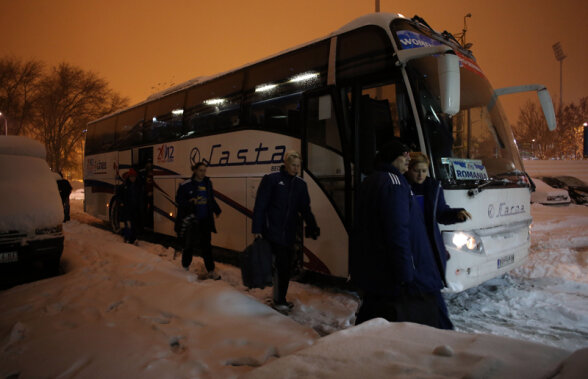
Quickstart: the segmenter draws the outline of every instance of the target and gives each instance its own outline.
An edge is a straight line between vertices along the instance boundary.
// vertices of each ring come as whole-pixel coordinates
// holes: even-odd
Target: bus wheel
[[[118,234],[119,233],[120,233],[122,229],[120,223],[120,204],[119,199],[115,198],[111,201],[109,209],[109,216],[110,226],[113,232]]]

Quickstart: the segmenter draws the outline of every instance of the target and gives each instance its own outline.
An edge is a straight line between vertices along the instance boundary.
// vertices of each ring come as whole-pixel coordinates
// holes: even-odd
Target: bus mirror
[[[440,93],[440,97],[442,112],[451,116],[452,116],[458,113],[460,108],[460,81],[459,58],[457,55],[451,53],[448,53],[437,56],[438,66],[438,72]]]
[[[494,91],[494,95],[489,103],[488,108],[490,111],[496,104],[497,98],[502,95],[518,93],[530,91],[536,91],[538,95],[540,102],[547,124],[549,130],[551,131],[555,130],[557,125],[553,103],[549,92],[545,86],[536,84],[524,85],[497,89]]]
[[[537,91],[540,102],[549,130],[552,131],[556,129],[556,121],[555,112],[552,100],[550,95],[547,89],[543,87],[543,89]]]

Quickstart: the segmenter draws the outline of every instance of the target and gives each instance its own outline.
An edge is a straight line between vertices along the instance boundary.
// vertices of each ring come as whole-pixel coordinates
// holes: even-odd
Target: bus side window
[[[185,109],[183,115],[184,123],[182,131],[182,137],[214,133],[233,129],[239,127],[242,123],[242,117],[241,113],[243,97],[242,91],[244,74],[242,70],[225,75],[204,84],[193,87],[188,89],[185,104]]]
[[[249,126],[295,136],[299,137],[301,135],[300,126],[300,94],[292,94],[292,95],[266,100],[258,101],[248,106],[249,122]]]

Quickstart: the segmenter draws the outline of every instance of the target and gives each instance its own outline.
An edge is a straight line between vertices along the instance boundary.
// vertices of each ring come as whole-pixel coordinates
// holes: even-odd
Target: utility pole
[[[467,18],[471,18],[472,14],[471,13],[467,13],[463,18],[464,22],[463,28],[461,33],[456,33],[455,36],[456,38],[466,50],[471,48],[473,44],[472,43],[466,44],[467,21]]]
[[[563,52],[563,50],[559,41],[552,45],[556,60],[560,62],[560,98],[559,109],[560,113],[562,111],[563,101],[563,61],[566,57],[566,56]]]

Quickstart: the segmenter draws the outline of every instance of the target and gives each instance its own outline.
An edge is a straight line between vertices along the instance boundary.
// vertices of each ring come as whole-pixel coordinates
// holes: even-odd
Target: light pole
[[[455,36],[456,38],[461,44],[465,49],[469,49],[474,45],[471,43],[466,44],[467,21],[467,18],[471,18],[472,14],[471,13],[467,13],[463,18],[464,22],[464,25],[461,33],[456,33]]]
[[[8,135],[7,120],[6,116],[1,112],[0,111],[0,116],[4,118],[5,135],[7,136]]]
[[[563,61],[566,57],[566,56],[563,52],[563,50],[559,41],[552,45],[556,60],[560,62],[560,101],[559,108],[561,113],[563,102],[563,86],[562,82],[563,74]]]

